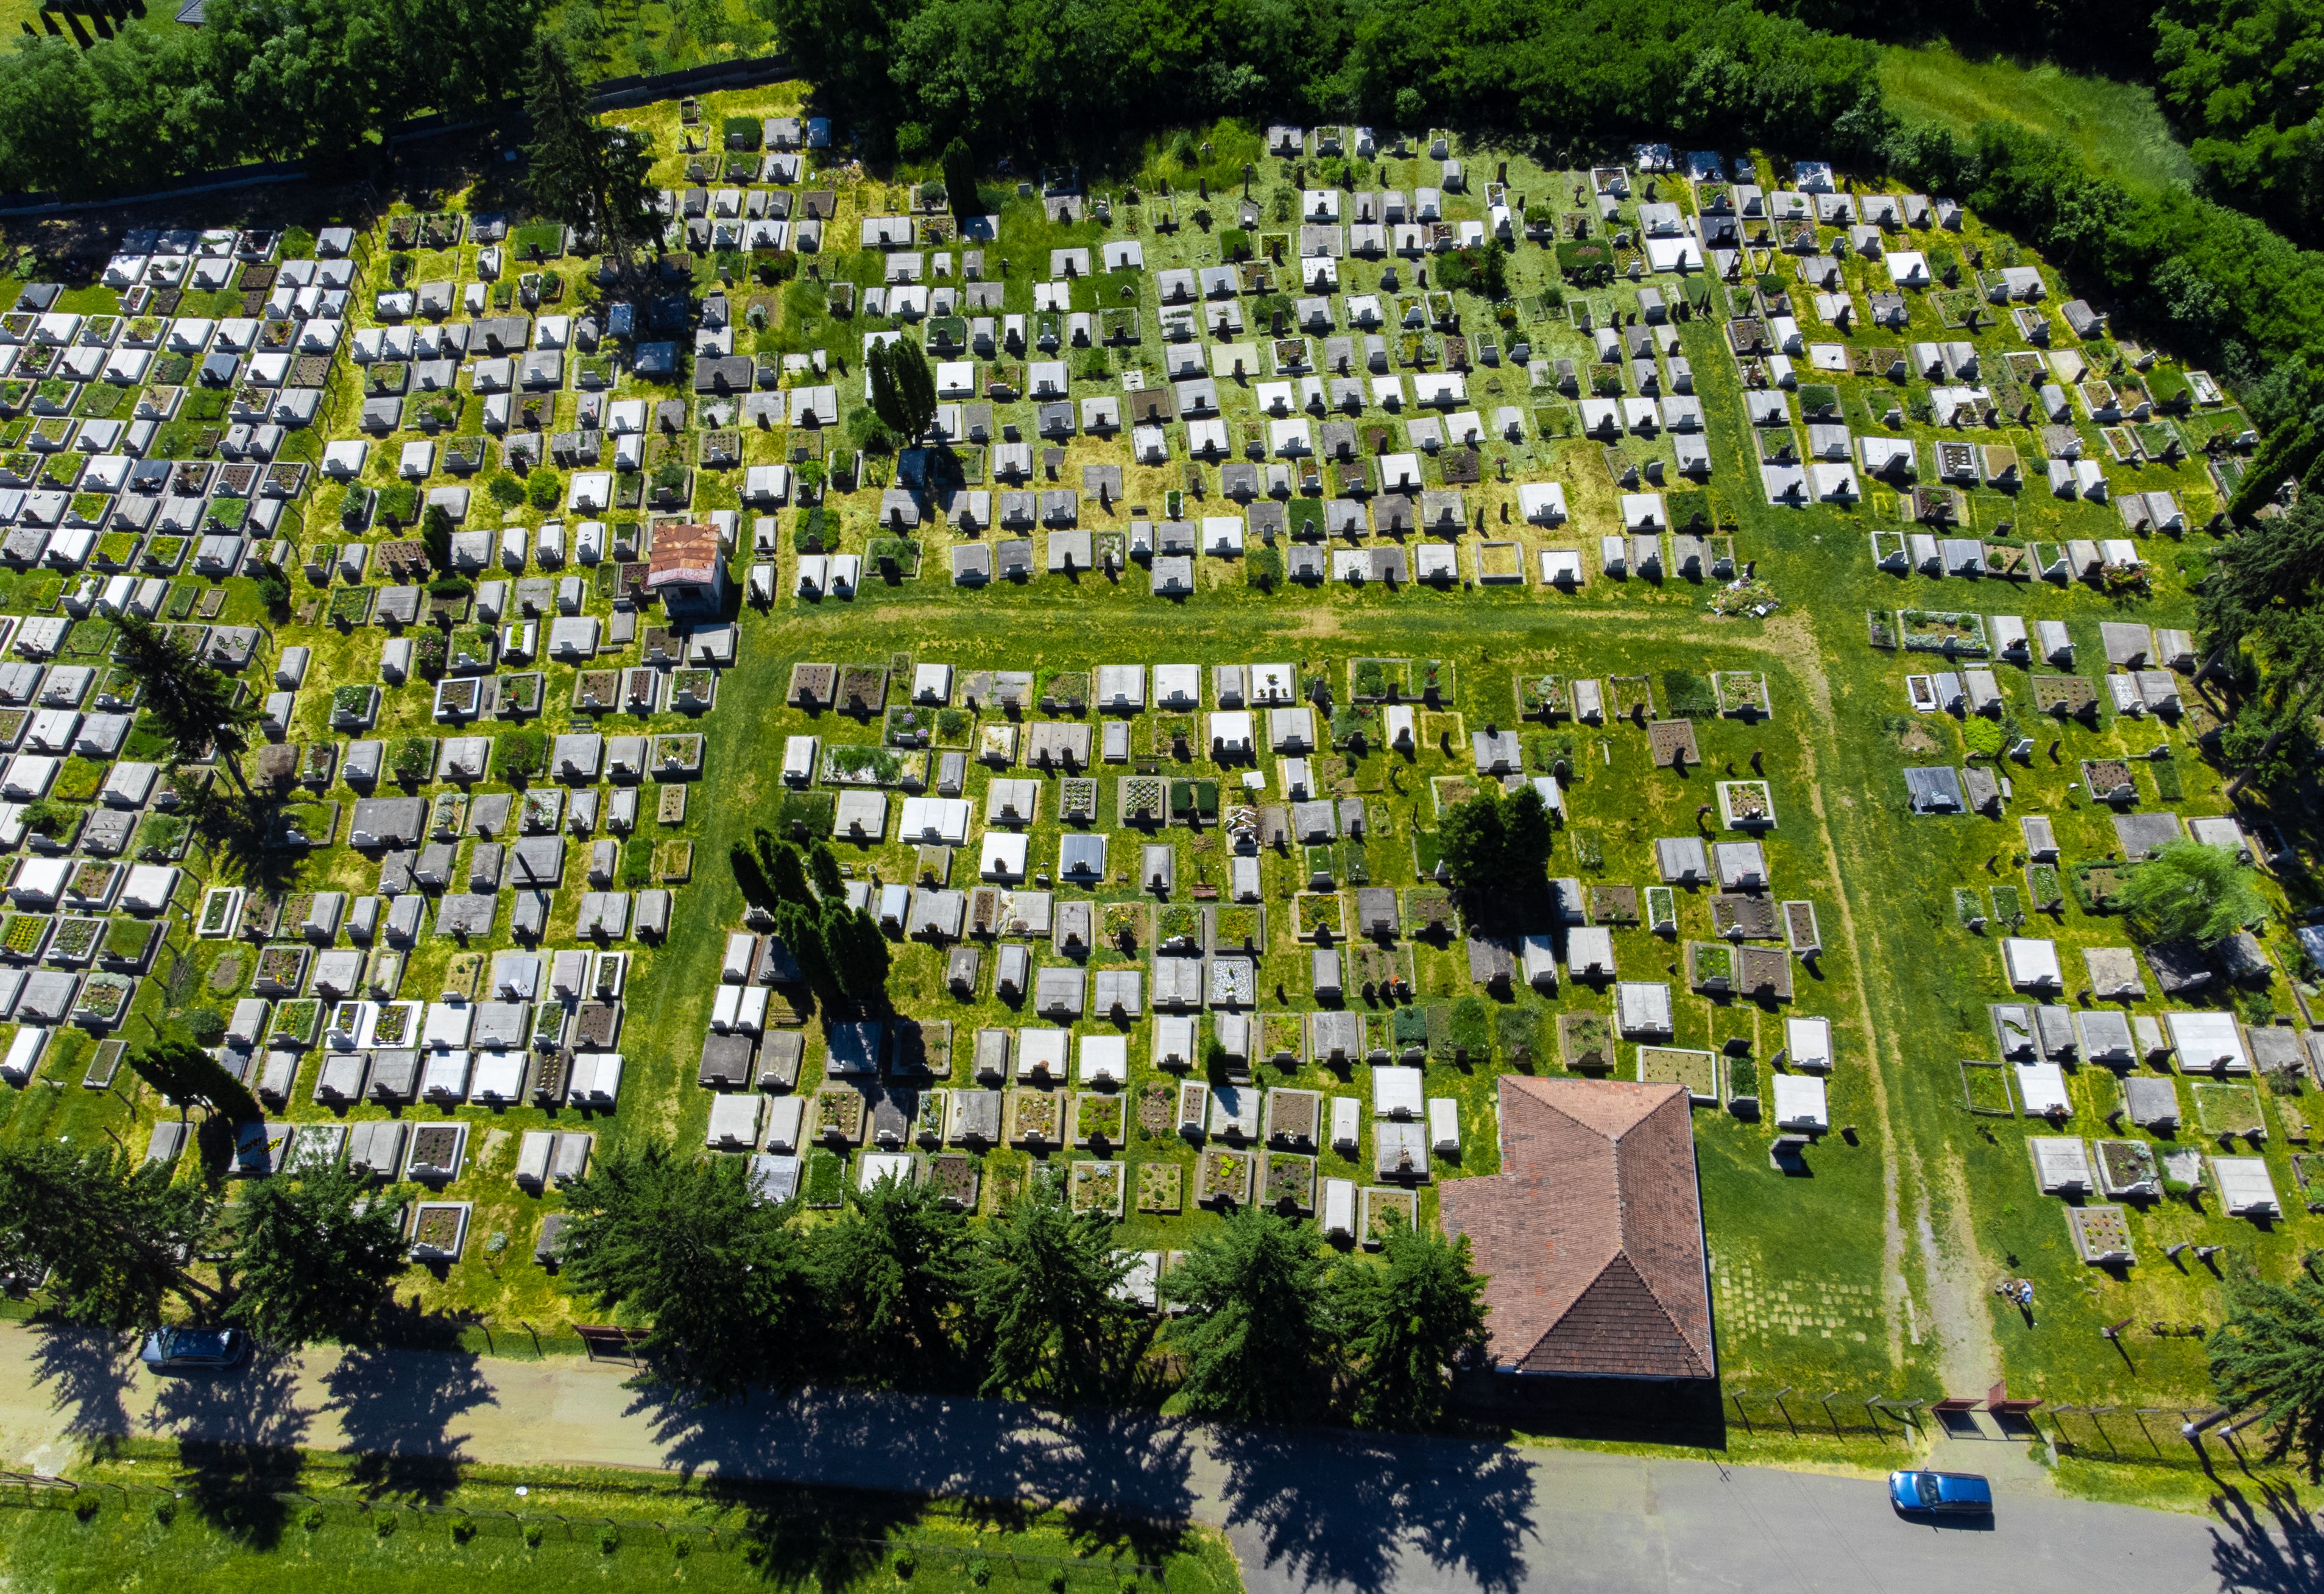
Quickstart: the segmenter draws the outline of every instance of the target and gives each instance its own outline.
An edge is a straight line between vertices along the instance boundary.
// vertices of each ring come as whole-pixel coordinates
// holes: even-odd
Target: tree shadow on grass
[[[125,1399],[132,1382],[138,1336],[66,1322],[42,1321],[33,1322],[33,1384],[51,1388],[53,1409],[64,1414],[66,1433],[78,1439],[98,1442],[128,1435],[134,1427]]]
[[[1470,1586],[1489,1594],[1509,1594],[1527,1579],[1536,1478],[1530,1465],[1507,1448],[1465,1442],[1288,1430],[1222,1430],[1213,1434],[1212,1445],[1226,1470],[1224,1494],[1238,1553],[1305,1586],[1378,1594],[1406,1584]]]
[[[495,1402],[475,1354],[465,1350],[357,1347],[347,1350],[323,1381],[346,1438],[341,1450],[354,1460],[349,1479],[369,1496],[391,1495],[439,1503],[459,1484],[466,1433],[454,1432],[455,1424],[472,1409]]]
[[[278,1542],[290,1515],[290,1501],[278,1497],[297,1488],[301,1462],[299,1453],[312,1413],[297,1403],[297,1368],[287,1354],[261,1349],[241,1368],[171,1376],[157,1391],[148,1422],[155,1431],[179,1435],[185,1499],[207,1523],[251,1548],[269,1550]]]
[[[193,815],[196,831],[227,878],[237,879],[251,890],[286,891],[294,884],[302,854],[299,850],[271,845],[281,824],[283,804],[254,795],[248,797],[214,783]]]

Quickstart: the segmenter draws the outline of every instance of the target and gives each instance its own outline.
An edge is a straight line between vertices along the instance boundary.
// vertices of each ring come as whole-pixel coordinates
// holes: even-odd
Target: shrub
[[[531,474],[527,489],[527,497],[535,509],[545,511],[555,509],[562,499],[562,484],[554,472],[537,469]]]
[[[495,739],[493,746],[493,769],[499,779],[511,781],[537,775],[546,767],[547,743],[545,734],[536,731],[521,730],[503,733]]]
[[[503,472],[495,475],[487,484],[487,491],[495,503],[504,509],[513,509],[522,502],[525,497],[524,483],[512,474]]]

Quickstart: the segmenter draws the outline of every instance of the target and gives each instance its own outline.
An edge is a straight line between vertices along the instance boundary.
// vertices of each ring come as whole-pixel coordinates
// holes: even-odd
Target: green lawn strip
[[[121,1485],[0,1508],[0,1568],[60,1590],[123,1587],[156,1557],[168,1558],[176,1585],[197,1589],[427,1589],[450,1578],[477,1588],[564,1588],[587,1579],[681,1578],[689,1587],[762,1588],[769,1577],[812,1573],[824,1587],[1049,1589],[1061,1573],[1066,1589],[1114,1593],[1136,1585],[1181,1594],[1231,1594],[1241,1582],[1222,1535],[1202,1527],[1129,1526],[1101,1516],[1015,1510],[998,1519],[979,1505],[804,1485],[670,1483],[585,1468],[460,1468],[404,1482],[342,1458],[245,1452],[231,1467],[162,1442],[133,1442],[76,1476]]]

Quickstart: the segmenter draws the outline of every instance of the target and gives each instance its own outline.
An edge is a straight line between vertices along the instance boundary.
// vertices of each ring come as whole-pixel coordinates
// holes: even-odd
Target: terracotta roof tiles
[[[1439,1200],[1445,1230],[1469,1236],[1476,1266],[1486,1275],[1489,1347],[1496,1368],[1534,1373],[1654,1377],[1709,1377],[1716,1372],[1688,1094],[1681,1085],[1510,1075],[1499,1081],[1502,1174],[1445,1184]]]

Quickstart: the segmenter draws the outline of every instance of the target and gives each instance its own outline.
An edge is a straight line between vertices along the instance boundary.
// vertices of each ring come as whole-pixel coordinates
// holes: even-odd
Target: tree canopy
[[[407,1263],[400,1214],[393,1202],[374,1198],[369,1181],[337,1162],[253,1183],[232,1212],[230,1263],[235,1295],[226,1314],[266,1343],[290,1348],[347,1335],[372,1316]]]
[[[643,1347],[706,1394],[726,1396],[754,1383],[783,1384],[798,1377],[816,1341],[816,1307],[813,1280],[788,1207],[765,1203],[751,1188],[743,1158],[701,1160],[658,1140],[623,1147],[566,1189],[571,1224],[566,1231],[562,1265],[568,1285],[608,1310],[647,1322]]]
[[[970,1289],[982,1348],[987,1359],[984,1393],[1071,1401],[1101,1395],[1112,1370],[1111,1352],[1128,1316],[1116,1288],[1130,1271],[1130,1258],[1114,1247],[1114,1221],[1101,1212],[1071,1212],[1057,1181],[1037,1174],[1026,1193],[984,1228]]]
[[[1213,1229],[1163,1279],[1168,1297],[1185,1308],[1170,1338],[1185,1358],[1185,1372],[1177,1399],[1189,1414],[1249,1424],[1309,1420],[1330,1404],[1334,1327],[1325,1280],[1326,1258],[1316,1229],[1262,1209],[1246,1206]]]
[[[954,1319],[964,1304],[972,1244],[966,1214],[947,1204],[934,1184],[885,1178],[865,1191],[852,1192],[840,1219],[815,1231],[815,1260],[825,1307],[852,1368],[858,1376],[878,1383],[908,1383],[952,1360]]]
[[[526,98],[534,137],[527,148],[527,185],[542,213],[600,242],[625,277],[633,270],[632,250],[658,235],[648,182],[650,157],[622,130],[602,126],[596,122],[587,90],[561,36],[544,31],[534,39],[527,58]]]
[[[1467,1239],[1449,1239],[1437,1231],[1399,1228],[1383,1243],[1380,1267],[1342,1267],[1333,1274],[1336,1308],[1353,1365],[1350,1414],[1360,1426],[1417,1431],[1433,1426],[1441,1417],[1452,1372],[1463,1354],[1485,1343],[1484,1280],[1471,1267]]]
[[[2296,1455],[2312,1481],[2324,1474],[2324,1285],[2304,1267],[2282,1284],[2267,1281],[2246,1264],[2227,1270],[2226,1321],[2205,1341],[2209,1370],[2221,1404],[2238,1414],[2256,1413],[2270,1430],[2269,1460]]]
[[[65,1315],[111,1328],[143,1328],[160,1322],[171,1299],[205,1312],[220,1304],[220,1292],[190,1270],[211,1232],[217,1211],[216,1198],[198,1181],[173,1181],[169,1168],[160,1165],[133,1166],[127,1156],[113,1147],[82,1151],[53,1141],[0,1149],[0,1267],[17,1277],[48,1276],[48,1286]]]
[[[1446,812],[1439,826],[1439,855],[1466,910],[1480,925],[1497,926],[1517,920],[1537,903],[1545,887],[1547,864],[1555,839],[1547,808],[1539,794],[1528,783],[1511,796],[1484,791]]]
[[[2135,934],[2149,943],[2191,939],[2209,945],[2222,941],[2265,912],[2265,904],[2254,881],[2253,871],[2227,849],[2182,839],[2167,843],[2144,863],[2132,870],[2113,900]]]

